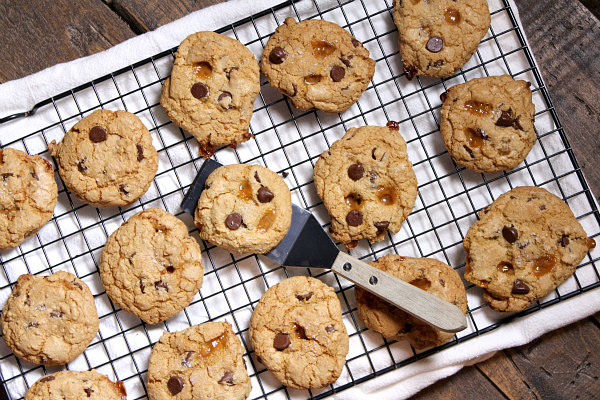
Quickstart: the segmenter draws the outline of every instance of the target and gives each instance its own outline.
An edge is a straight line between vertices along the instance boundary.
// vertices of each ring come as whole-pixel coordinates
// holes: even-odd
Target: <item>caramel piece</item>
[[[222,351],[225,347],[227,340],[225,333],[217,338],[207,342],[203,343],[199,346],[199,354],[204,357],[208,357],[214,352]]]
[[[326,57],[330,55],[334,52],[336,48],[333,44],[329,42],[324,40],[318,41],[311,41],[311,45],[313,49],[313,55],[317,58],[321,59]]]
[[[548,255],[537,258],[534,263],[533,274],[538,278],[552,271],[558,262],[558,258],[554,256],[549,256]]]
[[[453,8],[448,8],[444,10],[444,18],[447,23],[453,25],[455,25],[459,23],[461,19],[459,11]]]
[[[258,224],[257,229],[258,233],[263,233],[267,231],[273,224],[275,221],[276,217],[276,213],[274,209],[270,208],[265,211]]]
[[[212,66],[207,62],[193,62],[192,65],[193,71],[195,76],[199,79],[204,80],[209,79],[212,75]]]
[[[488,115],[491,113],[492,107],[490,104],[479,102],[474,100],[470,100],[465,103],[464,108],[467,111],[474,115],[483,116]]]

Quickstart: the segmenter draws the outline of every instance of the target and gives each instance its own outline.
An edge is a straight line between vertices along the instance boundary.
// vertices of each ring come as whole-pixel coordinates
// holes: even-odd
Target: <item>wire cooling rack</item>
[[[40,103],[31,119],[42,116],[48,121],[42,130],[29,131],[16,140],[7,122],[0,124],[1,147],[13,147],[51,159],[46,147],[52,139],[60,140],[70,127],[97,108],[125,109],[138,115],[150,130],[159,153],[159,170],[149,191],[137,202],[126,208],[96,209],[75,199],[65,190],[58,174],[59,198],[52,220],[16,249],[0,252],[0,300],[3,305],[19,275],[24,273],[45,274],[59,270],[71,271],[87,283],[94,295],[100,319],[100,330],[86,351],[65,367],[83,371],[93,368],[125,383],[129,399],[146,398],[147,362],[153,344],[165,330],[173,331],[210,320],[229,320],[242,342],[253,388],[250,399],[318,399],[470,339],[520,317],[600,286],[596,249],[587,255],[572,278],[526,311],[506,315],[491,311],[483,301],[480,289],[465,281],[468,299],[468,328],[446,345],[417,353],[405,342],[391,342],[366,329],[357,314],[352,284],[325,270],[284,268],[256,255],[234,256],[199,239],[191,218],[178,207],[201,163],[197,142],[170,122],[159,104],[160,86],[170,72],[176,49],[171,49]],[[532,185],[543,187],[565,199],[592,238],[600,233],[600,218],[592,196],[566,138],[509,2],[489,0],[492,24],[473,58],[450,79],[417,78],[409,81],[403,76],[390,0],[367,1],[363,0],[320,4],[326,0],[315,0],[310,4],[285,3],[225,27],[217,31],[240,40],[259,58],[271,32],[289,15],[298,19],[321,18],[338,23],[359,38],[377,62],[375,75],[363,97],[345,113],[332,115],[316,111],[300,112],[262,78],[260,95],[255,103],[251,129],[254,139],[236,147],[218,149],[214,158],[223,163],[258,163],[282,174],[292,193],[293,202],[313,212],[327,230],[327,212],[316,194],[312,179],[313,167],[320,154],[351,127],[363,125],[384,125],[391,120],[398,122],[417,176],[419,193],[414,210],[398,234],[389,234],[384,241],[370,245],[364,240],[350,253],[366,262],[392,252],[408,256],[436,258],[454,267],[463,276],[465,255],[461,245],[465,234],[477,218],[476,212],[513,186]],[[180,217],[203,247],[204,286],[185,310],[161,324],[148,325],[111,304],[97,274],[101,251],[108,236],[133,214],[147,207],[160,207]],[[342,304],[344,321],[350,336],[350,350],[341,376],[335,384],[320,390],[300,391],[283,388],[257,359],[248,341],[248,322],[254,306],[267,288],[291,275],[310,274],[334,287]],[[523,164],[511,171],[484,175],[456,166],[446,151],[439,134],[440,94],[453,85],[477,77],[505,74],[532,82],[538,141]],[[10,399],[22,398],[27,390],[40,376],[66,368],[36,366],[18,359],[0,342],[0,377]]]

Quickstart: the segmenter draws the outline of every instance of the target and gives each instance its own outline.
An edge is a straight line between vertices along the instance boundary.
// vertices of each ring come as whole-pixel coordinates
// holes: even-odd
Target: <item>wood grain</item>
[[[129,27],[100,0],[12,0],[0,2],[0,36],[2,40],[2,61],[0,71],[0,82],[19,78],[59,63],[68,61],[107,49],[135,35]]]

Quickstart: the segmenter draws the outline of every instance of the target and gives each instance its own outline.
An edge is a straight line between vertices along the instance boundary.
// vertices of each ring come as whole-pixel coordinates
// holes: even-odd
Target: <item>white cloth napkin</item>
[[[214,30],[276,4],[281,0],[265,0],[250,2],[246,0],[233,0],[191,14],[151,32],[129,40],[101,53],[52,67],[28,77],[0,85],[0,117],[29,110],[36,103],[173,47],[189,34],[201,30]],[[404,399],[438,380],[453,374],[463,367],[487,359],[499,350],[524,344],[548,332],[600,311],[600,290],[594,289],[537,311],[427,357],[330,396],[334,399]],[[544,138],[544,151],[537,144],[528,159],[538,180],[533,181],[526,171],[511,175],[511,185],[537,184],[551,178],[546,169],[538,168],[536,161],[563,150],[564,146],[553,132],[553,124],[547,115],[541,115],[536,122],[538,133],[550,132]],[[350,25],[359,39],[366,41],[369,36],[368,24],[372,23],[382,32],[394,30],[388,11],[372,11],[373,3],[366,2],[365,8],[360,4],[345,5],[347,12],[326,14],[325,19],[338,20],[343,26],[346,18],[365,21]],[[20,119],[0,127],[0,141],[7,143],[56,122],[56,114],[51,106],[32,117]],[[422,233],[417,251],[413,242],[395,250],[413,256],[417,253],[431,254],[453,265],[459,265],[465,260],[459,245],[448,247],[444,255],[436,251],[435,238],[431,239]],[[409,153],[414,164],[420,184],[432,180],[430,164],[414,162],[419,158],[420,142],[435,136],[421,136],[419,141],[409,127],[401,126],[401,131],[409,143]],[[500,43],[507,54],[521,45],[512,37],[500,35],[497,40],[490,40],[480,46],[480,55],[486,60],[497,58],[496,43]],[[377,96],[367,92],[360,100],[363,112],[386,101],[397,101],[397,93],[388,94],[386,90],[395,84],[392,80],[386,85],[378,86]],[[488,205],[491,199],[486,187],[477,187],[481,176],[464,172],[465,185],[474,185],[470,195],[476,209]],[[487,61],[487,74],[506,73],[506,61],[513,72],[527,67],[522,54],[504,56],[497,65],[494,61]],[[391,34],[366,44],[376,59],[383,52],[397,51],[395,37]],[[496,34],[511,26],[500,1],[490,0],[490,9],[496,12],[493,17],[493,29]],[[315,3],[302,1],[283,11],[278,22],[298,12],[302,18],[316,14]],[[544,186],[551,191],[568,196],[581,190],[581,184],[573,174],[559,188],[553,183]],[[417,204],[409,220],[412,232],[427,232],[421,226],[430,226],[422,205]],[[484,308],[474,312],[473,317],[479,328],[491,325],[503,317]],[[590,210],[590,205],[583,195],[578,195],[568,201],[576,216],[586,215]],[[373,113],[362,117],[359,111],[354,110],[358,118],[354,124],[384,124],[389,116]],[[556,174],[572,172],[572,165],[567,157],[558,156],[549,161]],[[330,122],[329,117],[319,114],[321,122],[299,121],[303,132],[317,132]],[[590,265],[577,271],[580,284],[584,286],[598,281]],[[354,379],[373,373],[369,362],[357,362],[351,368]],[[600,231],[594,217],[581,218],[588,235]],[[472,309],[482,302],[480,292],[475,288],[469,292],[469,304]],[[428,122],[416,117],[407,124],[415,123],[421,133],[433,129]],[[379,351],[369,355],[374,365],[386,368],[385,358]],[[444,182],[443,187],[450,199],[443,204],[452,204],[456,213],[462,205],[452,203],[453,187]],[[560,287],[561,294],[577,291],[577,283],[572,279]],[[456,223],[464,236],[475,217],[471,216]],[[268,119],[264,114],[252,119],[254,130],[260,130]],[[417,114],[412,107],[416,101],[407,95],[403,105],[411,116]],[[296,180],[309,182],[313,171],[309,168],[304,174],[297,170]],[[487,183],[499,194],[510,187],[492,181]],[[423,186],[420,191],[424,203],[436,194]],[[453,230],[439,240],[460,241],[460,235]],[[323,151],[323,144],[315,145],[314,151],[309,142],[308,149],[311,158]],[[372,249],[359,246],[352,254],[360,257],[369,253]],[[2,365],[2,372],[5,379],[15,374],[10,365]],[[320,11],[338,3],[332,0],[318,1]],[[411,93],[411,84],[399,78],[403,93]],[[318,208],[313,210],[317,217],[326,220],[326,211]],[[280,170],[279,161],[269,159],[269,168]],[[434,158],[433,165],[443,170],[447,163]],[[476,330],[470,320],[470,327],[457,337],[462,337]],[[378,72],[385,76],[385,60],[378,63]],[[438,142],[431,142],[432,152],[443,151]],[[29,151],[40,153],[46,149],[30,144]],[[465,79],[484,73],[476,69],[466,74]],[[22,395],[25,387],[15,383],[15,393]],[[346,371],[338,383],[343,384],[350,380]],[[342,129],[328,138],[332,140],[344,134]],[[401,73],[393,59],[389,68]],[[368,18],[361,17],[361,10],[374,14]],[[264,21],[258,21],[259,27],[271,29],[275,26],[263,26]],[[3,304],[9,294],[1,293],[0,300]],[[243,153],[251,145],[242,145],[238,150]],[[412,234],[403,227],[400,236]],[[541,101],[538,94],[536,106],[539,111]],[[202,293],[210,289],[206,281]],[[365,351],[352,346],[350,351]],[[517,10],[511,0],[510,5],[513,12]],[[9,276],[9,281],[14,282],[17,276]],[[450,86],[462,80],[446,82]],[[307,205],[300,198],[296,204]],[[394,118],[395,109],[387,112]],[[439,90],[428,98],[439,96]],[[256,154],[249,150],[248,158]],[[444,175],[438,169],[436,177]],[[48,140],[55,138],[50,131]],[[178,211],[176,204],[170,212]],[[306,397],[304,393],[293,398]],[[403,352],[392,345],[394,351]],[[524,78],[532,76],[524,73]]]

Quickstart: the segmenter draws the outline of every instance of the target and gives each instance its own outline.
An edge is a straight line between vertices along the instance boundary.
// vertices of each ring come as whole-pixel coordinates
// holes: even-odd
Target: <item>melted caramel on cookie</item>
[[[594,239],[590,237],[588,237],[587,241],[587,245],[589,249],[592,249],[596,247],[596,243]]]
[[[192,65],[193,70],[196,77],[202,80],[206,80],[212,76],[212,66],[207,62],[193,62]]]
[[[313,49],[313,55],[317,58],[324,58],[330,55],[334,52],[336,48],[333,44],[329,42],[324,40],[318,41],[311,41],[311,45]]]
[[[276,214],[275,209],[271,208],[270,208],[265,211],[258,224],[257,229],[258,233],[263,233],[267,231],[273,224],[274,223],[276,218]]]
[[[468,128],[465,130],[467,138],[468,146],[471,148],[475,148],[480,149],[485,143],[485,142],[482,136],[477,133],[474,129]]]
[[[251,201],[255,203],[256,205],[256,202],[253,197],[253,193],[252,188],[249,182],[247,180],[240,184],[239,189],[237,193],[238,198],[239,198],[245,201]]]
[[[385,205],[389,206],[394,204],[396,199],[396,195],[394,189],[389,187],[379,186],[376,189],[376,195],[379,201]]]
[[[311,85],[316,84],[320,82],[322,77],[321,75],[314,74],[310,74],[312,75],[309,75],[304,78],[304,82],[309,85]]]
[[[534,261],[534,266],[533,271],[534,275],[538,278],[544,275],[553,270],[558,263],[558,258],[554,256],[550,256],[546,255],[538,258]]]
[[[200,344],[199,349],[199,354],[204,357],[210,356],[213,352],[217,352],[223,350],[225,346],[227,339],[225,333],[220,336],[210,341]]]
[[[444,15],[445,21],[449,24],[455,25],[459,23],[461,19],[459,11],[453,8],[448,8],[444,10]]]
[[[497,266],[497,270],[500,272],[505,273],[514,273],[514,269],[513,265],[509,262],[505,261],[501,261]]]
[[[480,102],[473,100],[469,100],[464,104],[464,109],[474,115],[481,116],[489,115],[492,109],[492,105],[485,103]]]
[[[364,205],[360,196],[355,194],[351,194],[345,197],[346,204],[352,209],[357,210],[359,210]]]
[[[298,339],[307,339],[306,332],[305,334],[305,329],[301,326],[295,323],[293,323],[293,327],[292,332],[293,330],[294,336]]]
[[[424,290],[428,290],[431,286],[431,282],[427,279],[423,277],[421,277],[408,282],[412,285],[420,289]]]

